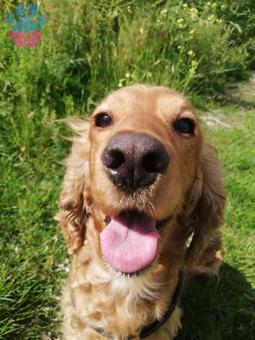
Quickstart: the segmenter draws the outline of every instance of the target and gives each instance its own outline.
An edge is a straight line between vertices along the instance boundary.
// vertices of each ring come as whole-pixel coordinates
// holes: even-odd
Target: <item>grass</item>
[[[54,111],[58,117],[75,112],[75,107],[82,113],[89,112],[97,100],[114,88],[132,83],[155,83],[198,95],[218,95],[223,92],[226,83],[248,78],[249,65],[254,61],[255,41],[255,13],[253,0],[232,0],[229,7],[229,0],[211,2],[203,0],[182,1],[176,0],[147,0],[146,4],[140,0],[88,0],[47,0],[41,1],[41,11],[47,18],[47,23],[42,32],[42,42],[36,49],[21,49],[11,43],[7,33],[12,27],[5,23],[5,12],[15,12],[15,0],[3,0],[0,4],[0,33],[1,37],[0,60],[0,99],[9,105],[9,110],[15,114],[16,106],[31,110],[47,107],[50,111]],[[20,0],[23,4],[28,4],[30,0]]]
[[[222,97],[226,84],[247,77],[250,64],[254,63],[255,4],[253,0],[237,1],[208,2],[203,0],[181,1],[147,1],[133,0],[121,1],[75,0],[53,1],[45,0],[42,5],[48,21],[44,30],[42,44],[35,49],[21,49],[11,44],[7,34],[9,29],[4,22],[4,14],[0,12],[0,190],[1,194],[0,209],[0,339],[56,339],[59,335],[59,299],[61,287],[66,276],[68,257],[61,232],[53,217],[57,210],[57,204],[63,172],[62,161],[68,153],[69,146],[63,137],[69,133],[55,120],[68,115],[83,116],[92,110],[97,100],[114,88],[136,82],[144,82],[170,86],[186,92],[200,108],[204,106],[205,116],[200,112],[201,118],[205,118],[207,134],[217,148],[224,168],[225,183],[228,199],[225,223],[223,230],[225,264],[218,280],[195,280],[183,298],[184,311],[183,328],[177,339],[212,340],[255,340],[255,274],[254,270],[255,220],[255,178],[254,174],[255,158],[255,84],[245,83],[236,91]],[[13,10],[15,1],[3,0],[5,7]],[[226,100],[220,104],[213,101],[212,96]],[[214,122],[210,128],[207,122]]]
[[[63,264],[67,256],[59,231],[53,220],[62,170],[57,161],[64,156],[60,148],[60,144],[56,139],[54,143],[40,130],[34,137],[34,145],[28,149],[22,144],[19,149],[16,145],[8,145],[8,131],[13,129],[9,121],[2,122],[6,129],[3,137],[5,144],[4,152],[1,152],[1,175],[0,184],[2,196],[1,200],[0,235],[0,251],[2,259],[0,265],[0,298],[1,302],[0,315],[0,339],[36,339],[49,330],[51,330],[56,319],[57,300],[60,290],[60,284]],[[42,123],[41,130],[47,129],[46,124]],[[51,133],[54,133],[55,127],[51,127]],[[17,138],[22,137],[18,133]],[[61,139],[60,133],[57,138]]]

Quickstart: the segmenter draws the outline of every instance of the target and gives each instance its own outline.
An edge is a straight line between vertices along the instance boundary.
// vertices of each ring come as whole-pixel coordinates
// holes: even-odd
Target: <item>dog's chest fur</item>
[[[169,297],[177,282],[171,280],[164,284],[164,268],[159,265],[154,271],[150,271],[144,275],[135,277],[131,277],[119,274],[112,270],[105,270],[101,264],[97,262],[96,257],[91,253],[93,252],[87,243],[78,254],[73,257],[72,267],[64,293],[62,308],[65,315],[65,323],[69,322],[74,331],[81,334],[86,332],[87,329],[94,329],[103,330],[107,334],[124,338],[128,335],[136,335],[140,328],[150,323],[157,318],[161,317],[166,309],[169,302]]]

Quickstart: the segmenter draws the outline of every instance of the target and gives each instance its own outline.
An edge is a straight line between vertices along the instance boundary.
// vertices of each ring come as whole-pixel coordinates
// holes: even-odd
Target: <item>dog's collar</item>
[[[182,293],[183,287],[183,272],[181,269],[179,272],[178,280],[174,293],[172,300],[166,311],[160,320],[156,320],[150,324],[143,327],[139,335],[140,339],[144,339],[144,338],[148,337],[158,330],[170,317],[178,304],[179,301]],[[93,328],[96,332],[100,334],[105,336],[110,339],[114,338],[109,334],[102,328]],[[132,335],[126,339],[131,340],[137,337]]]
[[[179,273],[178,280],[173,297],[170,304],[167,309],[163,316],[160,320],[156,320],[150,324],[146,326],[143,327],[140,333],[140,338],[142,339],[147,337],[151,335],[155,332],[169,319],[176,307],[180,299],[182,293],[183,287],[183,273],[182,269]]]

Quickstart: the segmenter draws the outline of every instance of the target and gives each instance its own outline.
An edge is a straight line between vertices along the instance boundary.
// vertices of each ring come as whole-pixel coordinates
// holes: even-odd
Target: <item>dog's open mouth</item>
[[[133,211],[121,213],[119,216],[110,218],[109,221],[110,221],[100,235],[100,243],[103,256],[108,264],[115,269],[124,273],[135,273],[149,267],[156,257],[157,253],[158,241],[160,237],[159,230],[169,219],[161,221],[157,221],[147,216],[145,216]]]

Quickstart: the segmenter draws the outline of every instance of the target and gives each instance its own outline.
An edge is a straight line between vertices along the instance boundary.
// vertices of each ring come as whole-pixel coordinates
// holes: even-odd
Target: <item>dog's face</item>
[[[93,201],[94,210],[104,216],[104,223],[97,225],[100,243],[100,251],[104,259],[111,267],[125,273],[135,273],[150,266],[162,249],[163,239],[171,227],[171,220],[182,208],[187,194],[191,189],[195,179],[200,155],[202,139],[198,121],[190,105],[181,95],[162,87],[149,87],[137,85],[118,90],[107,96],[96,109],[90,120],[89,135],[89,179],[86,183]]]

